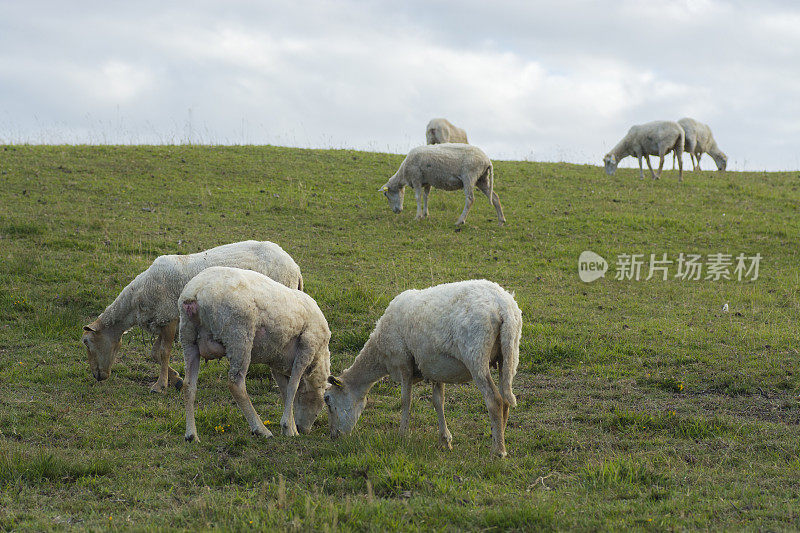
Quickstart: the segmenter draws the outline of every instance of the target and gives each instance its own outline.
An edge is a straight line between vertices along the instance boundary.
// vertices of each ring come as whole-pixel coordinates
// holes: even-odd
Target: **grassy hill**
[[[139,529],[272,528],[365,530],[502,529],[800,528],[800,329],[799,173],[688,173],[680,184],[674,171],[654,182],[627,168],[608,178],[599,167],[529,162],[495,162],[496,187],[509,223],[499,228],[492,205],[480,194],[461,232],[452,226],[463,206],[463,194],[432,191],[429,220],[414,221],[414,194],[407,194],[404,213],[393,215],[378,189],[401,163],[401,155],[263,147],[8,147],[0,147],[0,529],[129,528]],[[94,383],[80,342],[80,327],[98,315],[127,283],[159,254],[196,252],[216,245],[252,238],[278,242],[302,267],[307,292],[318,301],[331,326],[332,369],[337,373],[350,364],[390,299],[405,289],[470,278],[488,278],[515,292],[524,320],[519,372],[514,385],[520,400],[507,429],[508,460],[490,459],[489,416],[474,385],[446,386],[446,414],[454,439],[452,453],[439,450],[429,385],[415,387],[410,438],[399,438],[399,385],[380,381],[353,436],[330,441],[324,412],[309,436],[255,440],[225,387],[227,361],[202,365],[198,396],[199,445],[183,442],[184,405],[180,393],[149,394],[158,369],[149,358],[150,336],[135,328],[127,335],[110,381]],[[676,260],[679,254],[762,255],[758,280],[687,281],[674,278],[633,281],[613,279],[619,254],[652,254]],[[275,425],[283,409],[267,369],[252,367],[247,386],[257,412]],[[577,261],[582,250],[595,251],[611,264],[606,277],[590,284],[579,281]],[[172,365],[183,371],[180,347],[176,346]]]

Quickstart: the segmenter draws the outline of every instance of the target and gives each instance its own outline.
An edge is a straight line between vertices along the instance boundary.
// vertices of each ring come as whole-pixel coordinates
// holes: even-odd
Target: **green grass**
[[[403,214],[394,215],[377,189],[403,160],[397,155],[268,147],[0,147],[0,529],[153,529],[447,530],[800,529],[800,379],[799,173],[687,173],[681,185],[672,171],[658,181],[637,179],[638,170],[622,169],[612,178],[593,166],[496,161],[496,184],[509,224],[500,229],[488,200],[478,196],[464,228],[453,230],[464,196],[433,190],[428,221],[414,221],[414,196],[409,193]],[[489,421],[479,392],[471,385],[446,387],[446,411],[455,451],[437,449],[436,421],[427,385],[415,388],[410,437],[399,437],[399,386],[385,380],[377,384],[354,435],[330,442],[324,412],[309,436],[255,440],[225,387],[227,362],[208,362],[201,367],[197,420],[202,444],[183,443],[183,403],[179,393],[149,394],[157,367],[149,359],[150,336],[136,329],[127,335],[110,381],[94,384],[80,342],[81,325],[92,320],[136,274],[162,253],[189,253],[250,237],[275,241],[291,254],[303,270],[307,292],[318,301],[332,328],[332,368],[338,373],[351,362],[392,297],[404,289],[469,278],[489,278],[514,291],[525,318],[516,386],[520,404],[511,413],[506,461],[489,458]],[[577,257],[590,249],[613,263],[621,253],[762,254],[760,278],[755,281],[614,281],[613,276],[585,285],[577,277]],[[258,413],[275,426],[283,408],[267,371],[253,367],[247,387]],[[173,364],[182,371],[180,348],[176,345]]]

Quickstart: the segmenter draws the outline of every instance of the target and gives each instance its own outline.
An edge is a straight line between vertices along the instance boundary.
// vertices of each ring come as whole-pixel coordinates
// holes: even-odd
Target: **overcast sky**
[[[308,147],[351,148],[402,153],[425,142],[424,131],[428,119],[441,116],[466,129],[472,143],[482,147],[492,158],[598,163],[632,124],[691,116],[710,125],[721,149],[729,155],[729,170],[800,169],[800,2],[694,0],[590,2],[586,1],[413,1],[249,2],[223,1],[48,2],[0,0],[0,143],[159,143],[268,144]],[[703,168],[715,168],[707,156]]]

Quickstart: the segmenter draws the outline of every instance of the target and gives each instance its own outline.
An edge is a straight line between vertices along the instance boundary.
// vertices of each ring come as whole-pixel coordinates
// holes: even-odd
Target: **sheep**
[[[426,140],[428,145],[444,143],[461,143],[468,144],[466,132],[462,129],[455,126],[447,120],[443,118],[435,118],[430,120],[426,127]]]
[[[684,129],[685,133],[684,152],[688,152],[693,165],[693,171],[700,170],[700,159],[703,153],[708,153],[713,159],[719,171],[725,171],[727,163],[727,155],[719,149],[709,126],[694,119],[686,117],[679,120],[678,124]]]
[[[177,328],[179,315],[177,300],[186,283],[199,272],[210,266],[236,266],[260,272],[291,288],[303,289],[303,279],[299,268],[292,258],[279,246],[271,242],[245,241],[220,246],[199,253],[187,255],[164,255],[155,259],[149,268],[135,277],[95,321],[83,327],[82,341],[88,350],[88,359],[92,373],[99,382],[108,379],[124,332],[136,325],[158,336],[152,348],[152,358],[161,365],[158,380],[150,388],[151,392],[164,392],[168,385],[174,385],[179,391],[183,383],[178,374],[169,364],[171,351]]]
[[[264,275],[250,270],[222,266],[206,268],[186,284],[178,299],[180,312],[180,339],[183,348],[186,372],[185,395],[186,417],[185,441],[198,441],[194,412],[200,360],[227,357],[230,363],[228,387],[255,436],[272,437],[254,409],[246,391],[245,380],[250,363],[267,363],[283,388],[284,410],[281,422],[282,434],[288,436],[309,432],[318,412],[322,409],[326,378],[330,372],[329,342],[331,334],[327,321],[315,301],[302,291],[288,288]]]
[[[426,218],[428,214],[427,200],[431,187],[446,190],[463,190],[465,195],[465,206],[455,225],[462,225],[474,201],[473,189],[477,186],[489,199],[495,208],[500,226],[506,222],[498,195],[493,191],[494,177],[492,163],[483,151],[475,146],[453,143],[441,144],[420,146],[411,150],[400,166],[397,172],[379,189],[388,199],[391,209],[396,213],[401,213],[403,206],[404,194],[406,185],[413,187],[417,206],[416,219]]]
[[[328,408],[331,438],[336,438],[353,430],[366,404],[366,395],[376,381],[387,375],[401,384],[401,406],[400,434],[408,433],[412,384],[424,379],[433,382],[432,401],[438,417],[440,446],[452,450],[452,436],[446,425],[443,408],[444,383],[461,383],[473,380],[483,395],[489,414],[493,442],[491,451],[502,458],[506,456],[504,434],[510,407],[517,405],[511,386],[518,366],[522,321],[521,312],[512,295],[495,283],[485,280],[470,280],[439,285],[422,290],[407,290],[392,300],[356,359],[338,378],[331,376],[324,400]],[[492,380],[490,367],[499,366],[500,392]]]
[[[644,177],[642,166],[642,156],[644,156],[653,178],[657,180],[661,177],[665,155],[671,151],[677,153],[679,165],[679,181],[682,181],[682,156],[685,134],[683,129],[677,122],[663,121],[655,121],[644,124],[632,126],[626,135],[604,158],[605,172],[609,175],[613,175],[620,160],[629,155],[637,157],[640,169],[640,178]],[[658,174],[654,173],[649,159],[649,155],[659,155]]]

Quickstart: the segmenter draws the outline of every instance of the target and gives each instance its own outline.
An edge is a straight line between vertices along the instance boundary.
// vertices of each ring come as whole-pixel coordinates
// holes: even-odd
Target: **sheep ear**
[[[87,325],[83,326],[83,331],[88,332],[96,332],[96,329],[90,324],[91,325]]]
[[[337,387],[342,388],[343,388],[344,384],[337,378],[332,375],[328,377],[328,383]]]
[[[388,190],[388,188],[385,184],[378,189],[378,192],[383,192],[387,190]]]

